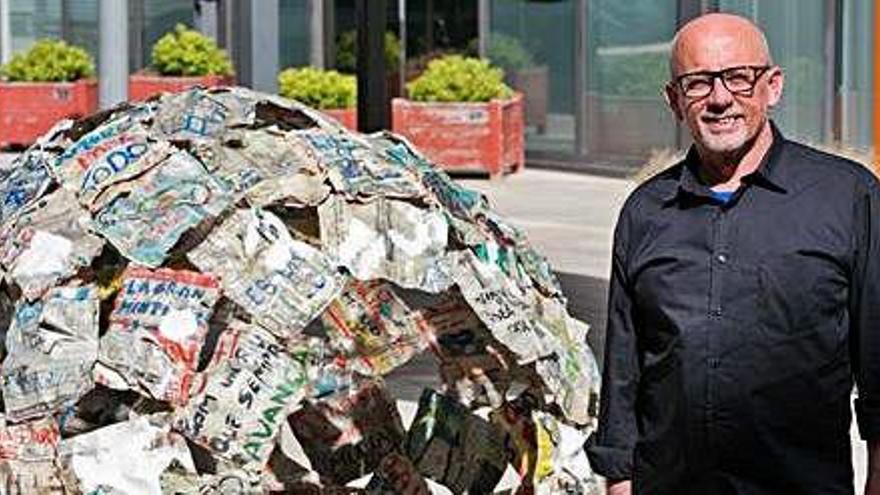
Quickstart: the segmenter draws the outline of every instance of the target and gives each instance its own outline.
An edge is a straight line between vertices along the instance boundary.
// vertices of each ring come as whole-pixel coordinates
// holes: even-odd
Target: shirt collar
[[[784,178],[779,169],[780,156],[786,140],[773,121],[771,119],[770,124],[773,136],[773,140],[769,149],[765,154],[756,170],[743,178],[743,184],[759,186],[776,192],[785,193],[789,190],[784,185]],[[683,162],[677,186],[666,199],[671,202],[676,199],[683,193],[695,196],[711,197],[710,188],[699,179],[700,158],[696,148],[692,144]]]

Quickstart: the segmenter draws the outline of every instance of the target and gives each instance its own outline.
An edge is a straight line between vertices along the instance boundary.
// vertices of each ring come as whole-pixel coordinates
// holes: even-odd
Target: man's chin
[[[735,153],[742,149],[746,141],[739,133],[735,135],[720,136],[704,135],[702,146],[706,151],[719,154],[728,154]]]

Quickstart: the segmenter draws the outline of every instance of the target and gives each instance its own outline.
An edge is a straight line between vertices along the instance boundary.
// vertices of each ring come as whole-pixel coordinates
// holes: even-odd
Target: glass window
[[[826,2],[821,0],[721,0],[720,10],[749,17],[765,31],[774,61],[783,68],[786,77],[782,104],[773,113],[774,119],[788,136],[810,142],[819,143],[825,141],[824,129],[832,117],[825,115],[825,80],[828,62],[825,57],[824,36],[827,21]]]
[[[51,38],[58,39],[62,37],[61,26],[61,19],[62,15],[61,0],[11,0],[9,6],[9,19],[12,54],[26,50],[37,40],[43,38]]]
[[[585,143],[587,155],[594,157],[611,157],[627,162],[639,162],[648,157],[653,150],[677,147],[677,125],[663,98],[663,86],[669,78],[668,61],[671,40],[674,35],[678,10],[677,1],[637,0],[622,2],[611,0],[590,0],[588,6],[588,34]]]
[[[143,28],[141,40],[141,54],[144,65],[150,65],[152,48],[156,41],[165,34],[173,29],[179,23],[192,27],[194,23],[194,9],[192,0],[148,0],[143,2]],[[130,15],[133,9],[130,4]]]
[[[544,2],[493,0],[491,4],[491,32],[488,42],[488,58],[505,69],[508,84],[524,94],[526,110],[526,145],[530,154],[539,153],[570,156],[575,153],[576,100],[574,95],[576,30],[576,2],[571,0]]]
[[[875,55],[872,51],[874,33],[872,27],[874,16],[873,8],[876,2],[844,2],[842,37],[842,82],[841,89],[842,117],[842,142],[856,148],[867,149],[872,146],[872,128],[871,115],[875,96],[872,91],[873,78],[872,77]]]
[[[280,39],[279,56],[279,65],[281,69],[291,67],[308,65],[310,61],[311,33],[310,11],[308,7],[309,2],[304,0],[281,0],[279,4],[279,15],[280,19],[279,34]]]

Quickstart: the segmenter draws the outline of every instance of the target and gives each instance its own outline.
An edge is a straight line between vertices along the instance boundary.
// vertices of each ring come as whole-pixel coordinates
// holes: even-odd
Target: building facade
[[[677,125],[665,106],[661,89],[668,77],[667,58],[675,28],[700,13],[713,11],[732,12],[748,17],[766,30],[776,63],[782,66],[786,75],[785,99],[774,115],[786,135],[812,143],[868,151],[873,145],[873,108],[877,108],[873,78],[877,63],[874,35],[878,0],[555,0],[387,0],[387,29],[399,37],[405,77],[412,77],[430,56],[447,52],[479,53],[505,65],[512,82],[528,96],[527,155],[530,164],[628,174],[655,152],[684,148],[688,143],[687,132]],[[128,5],[128,59],[131,72],[147,67],[152,43],[179,22],[195,26],[212,35],[232,54],[241,83],[271,91],[275,73],[283,67],[306,65],[352,69],[350,40],[356,27],[355,0],[129,0]],[[41,37],[61,38],[83,46],[98,57],[100,2],[113,0],[0,0],[0,56],[4,59]]]

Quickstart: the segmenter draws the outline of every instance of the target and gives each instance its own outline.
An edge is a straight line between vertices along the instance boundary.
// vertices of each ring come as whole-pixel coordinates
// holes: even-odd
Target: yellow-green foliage
[[[78,79],[92,77],[95,72],[94,60],[83,48],[68,45],[64,41],[47,39],[42,39],[33,44],[26,52],[15,54],[11,60],[0,68],[0,75],[10,81],[39,82],[57,82],[74,81]]]
[[[311,67],[304,67],[300,68],[288,68],[279,73],[278,80],[281,96],[293,99],[318,109],[333,109],[350,108],[356,105],[357,84],[354,76],[341,74],[334,70],[323,70]]]
[[[152,50],[152,66],[160,75],[179,76],[233,75],[232,63],[224,50],[219,49],[214,40],[179,23],[172,32],[168,32],[157,41]]]
[[[454,55],[449,55],[431,61],[423,74],[407,85],[409,96],[413,101],[436,102],[484,102],[498,98],[509,98],[512,94],[512,90],[502,82],[504,74],[501,69],[493,67],[485,60]]]

